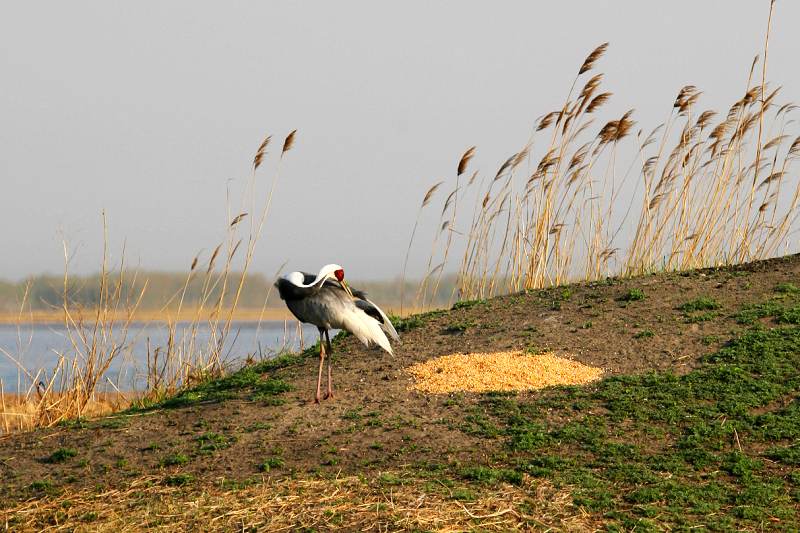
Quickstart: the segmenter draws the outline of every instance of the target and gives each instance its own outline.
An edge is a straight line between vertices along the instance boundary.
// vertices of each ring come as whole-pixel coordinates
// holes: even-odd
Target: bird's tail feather
[[[346,317],[344,327],[349,331],[364,344],[369,347],[372,343],[376,344],[393,356],[393,351],[390,343],[379,322],[362,311],[357,312],[359,313],[350,314]]]
[[[399,335],[388,316],[373,302],[369,300],[367,300],[370,304],[374,306],[380,314],[383,319],[383,324],[382,322],[381,327],[385,333],[389,335],[392,339],[402,344],[402,342]]]

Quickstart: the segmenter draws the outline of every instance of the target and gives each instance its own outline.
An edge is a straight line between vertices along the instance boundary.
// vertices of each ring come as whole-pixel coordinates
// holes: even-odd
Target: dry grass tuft
[[[68,404],[73,400],[69,391],[65,393],[50,393],[45,396],[35,392],[31,394],[4,394],[0,391],[0,435],[31,430],[42,424],[42,420],[49,420],[54,412],[58,412],[62,404]],[[136,397],[135,393],[98,392],[91,395],[80,410],[82,416],[92,418],[100,417],[127,408]]]
[[[124,489],[97,492],[86,491],[60,496],[28,501],[0,512],[0,523],[16,531],[98,531],[145,530],[172,531],[178,528],[183,531],[290,531],[300,529],[361,531],[412,530],[459,531],[475,529],[497,531],[538,528],[566,531],[591,531],[597,529],[593,519],[574,505],[569,490],[526,478],[520,486],[504,485],[482,490],[472,501],[455,499],[452,490],[442,485],[424,485],[418,480],[403,479],[391,474],[392,479],[402,480],[401,484],[383,485],[377,479],[370,482],[354,476],[331,479],[288,479],[279,481],[265,480],[265,484],[234,491],[211,488],[193,490],[165,485],[164,479],[149,476],[137,479]]]
[[[415,378],[414,388],[429,393],[447,393],[461,391],[473,392],[534,390],[552,386],[585,384],[599,379],[603,373],[601,369],[585,365],[550,353],[535,355],[528,355],[518,351],[508,352],[460,354],[447,355],[412,365],[408,370]]]

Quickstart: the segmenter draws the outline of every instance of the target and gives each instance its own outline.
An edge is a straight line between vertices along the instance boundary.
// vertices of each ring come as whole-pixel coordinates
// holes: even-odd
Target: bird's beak
[[[354,297],[354,296],[351,289],[349,287],[347,283],[343,280],[339,282],[340,283],[347,294],[352,298]]]

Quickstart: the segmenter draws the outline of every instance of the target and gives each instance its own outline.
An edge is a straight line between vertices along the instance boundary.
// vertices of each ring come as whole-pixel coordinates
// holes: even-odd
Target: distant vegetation
[[[147,280],[147,288],[141,296],[139,310],[160,310],[168,301],[167,309],[174,309],[179,304],[175,296],[181,294],[187,281],[187,274],[175,272],[127,272],[123,278],[121,293],[121,302],[135,300]],[[64,295],[63,278],[58,276],[39,276],[17,283],[0,281],[0,312],[17,312],[28,288],[27,302],[31,310],[49,310],[61,308]],[[283,305],[275,291],[270,291],[272,281],[259,272],[246,275],[238,306],[245,309],[259,309],[263,307],[279,307]],[[68,299],[72,305],[87,308],[98,308],[101,304],[101,275],[70,277],[68,285]],[[369,296],[385,307],[393,308],[399,305],[400,279],[381,281],[352,281],[351,285],[368,292]],[[189,282],[183,301],[184,308],[198,307],[203,294],[202,287],[205,281],[202,277],[194,277]],[[443,279],[439,296],[431,303],[435,306],[446,305],[454,287],[455,279],[451,276]],[[209,301],[218,301],[223,284],[214,282],[223,274],[213,272]],[[223,300],[223,307],[229,307],[235,295],[228,291]],[[406,292],[413,292],[419,284],[415,281],[406,281]],[[228,273],[228,276],[239,277],[241,273]],[[119,274],[111,273],[112,279]],[[265,301],[269,292],[269,301]]]

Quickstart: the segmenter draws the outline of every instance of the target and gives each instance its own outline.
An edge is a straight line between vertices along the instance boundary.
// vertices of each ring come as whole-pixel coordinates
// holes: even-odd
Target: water
[[[60,352],[70,359],[74,353],[66,328],[57,324],[37,324],[18,327],[14,325],[0,325],[0,377],[6,392],[26,391],[32,381],[4,352],[19,360],[28,371],[35,372],[39,369],[45,369],[49,378],[58,361]],[[300,342],[296,322],[286,324],[282,321],[265,321],[259,325],[251,322],[233,323],[223,351],[225,361],[233,365],[250,355],[266,358],[285,348],[298,349]],[[167,345],[167,329],[161,324],[133,325],[128,330],[127,342],[105,375],[123,390],[141,389],[145,383],[144,377],[147,364],[147,341],[149,337],[151,348]],[[205,349],[210,335],[209,326],[199,325],[195,344]],[[307,347],[317,341],[317,331],[315,326],[303,325],[303,339]],[[180,339],[184,330],[189,327],[189,323],[177,325],[176,337]],[[105,379],[99,390],[115,390]],[[47,380],[42,376],[38,380]]]

